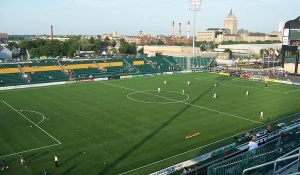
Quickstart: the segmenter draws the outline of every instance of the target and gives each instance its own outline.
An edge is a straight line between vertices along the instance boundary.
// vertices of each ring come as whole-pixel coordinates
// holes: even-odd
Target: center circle
[[[156,90],[148,90],[144,91],[138,91],[132,92],[127,95],[127,98],[133,101],[144,103],[157,103],[161,104],[178,103],[186,101],[190,98],[189,97],[187,94],[182,94],[182,92],[170,91],[162,91],[158,93]],[[185,97],[184,99],[181,97]]]

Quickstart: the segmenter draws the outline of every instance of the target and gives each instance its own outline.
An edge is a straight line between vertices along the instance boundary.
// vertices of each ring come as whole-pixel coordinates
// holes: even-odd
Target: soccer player
[[[165,86],[167,83],[165,79],[164,84]]]
[[[190,85],[190,81],[188,81],[187,83],[188,87]]]
[[[265,84],[265,88],[268,88],[268,84],[266,82]]]
[[[264,119],[263,115],[264,115],[262,111],[260,114],[260,119]]]
[[[20,153],[19,155],[21,163],[21,165],[24,165],[26,163],[22,154]]]
[[[215,89],[217,86],[216,82],[214,85]]]
[[[182,91],[182,95],[185,95],[184,88]]]
[[[246,93],[246,97],[248,97],[249,93],[247,89]]]
[[[58,167],[58,160],[57,156],[54,155],[54,158],[55,166]]]
[[[213,98],[214,99],[216,99],[217,96],[215,92]]]
[[[160,93],[161,89],[159,87],[158,89],[158,93]]]
[[[2,158],[2,162],[3,166],[1,170],[8,169],[7,160],[6,162],[6,157],[3,156]]]

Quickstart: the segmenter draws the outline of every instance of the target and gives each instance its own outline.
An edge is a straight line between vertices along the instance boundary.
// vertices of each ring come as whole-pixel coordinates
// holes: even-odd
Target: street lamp
[[[201,7],[202,0],[189,0],[189,10],[194,11],[194,15],[193,28],[193,54],[192,54],[194,58],[195,54],[195,27],[196,15],[196,11],[198,11],[202,8]],[[190,67],[189,60],[188,58],[188,67]]]

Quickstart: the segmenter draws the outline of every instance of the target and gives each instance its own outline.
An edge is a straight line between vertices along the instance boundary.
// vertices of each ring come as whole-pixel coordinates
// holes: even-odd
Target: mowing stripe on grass
[[[202,148],[212,145],[225,140],[228,139],[232,138],[231,137],[238,136],[244,133],[245,132],[241,132],[241,133],[236,134],[230,137],[228,137],[211,143],[195,148],[190,150],[173,156],[157,161],[140,167],[124,172],[118,175],[122,175],[126,174],[142,169],[159,163],[174,158],[185,154],[199,149]],[[300,114],[300,112],[293,114],[277,120],[269,123],[275,123],[281,121],[283,119],[285,119],[293,116],[298,115]],[[258,127],[254,128],[254,130],[258,128],[260,128],[261,127]],[[244,144],[242,145],[248,144],[248,142]],[[241,144],[240,146],[242,146]]]
[[[263,124],[262,122],[257,122],[259,121],[252,120],[245,118],[241,117],[231,114],[223,112],[208,108],[205,107],[192,104],[182,101],[180,101],[169,98],[158,95],[153,94],[142,91],[137,90],[133,89],[120,86],[107,83],[101,82],[104,84],[120,88],[129,90],[142,93],[145,94],[153,96],[158,97],[172,101],[176,101],[175,102],[184,104],[198,108],[204,109],[210,111],[222,114],[233,117],[249,121],[256,123]]]
[[[26,119],[42,131],[57,142],[59,143],[57,144],[61,144],[61,142],[59,141],[51,135],[48,133],[35,123],[29,119],[17,110],[10,105],[4,101],[2,99],[3,103],[4,103],[16,112]]]

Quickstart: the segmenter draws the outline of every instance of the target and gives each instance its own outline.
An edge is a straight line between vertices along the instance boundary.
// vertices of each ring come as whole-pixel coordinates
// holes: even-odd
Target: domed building
[[[224,28],[225,28],[229,29],[231,34],[237,34],[238,32],[237,28],[238,22],[237,17],[232,13],[232,9],[231,9],[229,14],[228,14],[224,20]]]

